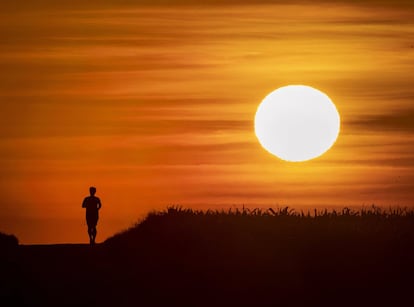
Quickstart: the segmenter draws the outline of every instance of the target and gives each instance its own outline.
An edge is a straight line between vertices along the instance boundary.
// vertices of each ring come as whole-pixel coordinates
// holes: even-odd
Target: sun
[[[335,105],[327,95],[320,91],[309,86],[301,85],[288,85],[280,88],[272,92],[264,98],[258,107],[255,117],[255,133],[262,147],[272,154],[284,160],[292,162],[297,162],[310,160],[320,156],[330,149],[335,142],[339,134],[340,128],[340,117]]]

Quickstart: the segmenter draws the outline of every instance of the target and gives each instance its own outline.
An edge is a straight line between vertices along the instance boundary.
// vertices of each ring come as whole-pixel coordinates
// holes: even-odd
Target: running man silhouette
[[[82,204],[82,208],[86,208],[86,219],[88,227],[88,232],[90,240],[90,244],[94,246],[97,233],[96,227],[98,220],[99,216],[98,212],[102,205],[100,199],[97,197],[95,197],[96,189],[95,187],[91,187],[89,188],[90,194],[90,196],[88,196],[84,199]]]

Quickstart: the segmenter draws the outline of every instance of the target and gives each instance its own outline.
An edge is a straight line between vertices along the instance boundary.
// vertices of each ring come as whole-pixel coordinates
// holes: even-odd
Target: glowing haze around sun
[[[339,134],[340,128],[340,117],[335,105],[327,95],[320,91],[309,86],[301,85],[289,85],[278,89],[267,95],[258,107],[255,117],[255,133],[262,147],[272,154],[286,161],[297,162],[310,160],[320,156],[330,149],[335,142]]]

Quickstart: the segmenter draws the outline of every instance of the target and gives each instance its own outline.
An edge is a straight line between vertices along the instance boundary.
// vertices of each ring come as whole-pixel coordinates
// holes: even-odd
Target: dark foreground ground
[[[8,247],[1,252],[0,306],[414,306],[414,213],[405,211],[383,213],[376,209],[364,212],[354,212],[346,210],[340,213],[320,214],[316,217],[290,213],[286,210],[260,212],[204,213],[169,208],[168,212],[153,214],[137,226],[109,239],[104,243],[92,247],[85,245],[56,245]]]

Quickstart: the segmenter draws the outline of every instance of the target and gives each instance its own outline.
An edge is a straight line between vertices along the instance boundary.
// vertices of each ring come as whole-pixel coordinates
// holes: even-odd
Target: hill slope
[[[170,290],[171,298],[182,291],[193,293],[195,299],[206,292],[219,301],[227,297],[229,305],[235,298],[239,303],[264,304],[279,302],[295,302],[301,304],[334,300],[339,303],[338,299],[352,303],[357,299],[364,299],[371,303],[376,300],[384,303],[384,296],[378,293],[399,293],[393,299],[403,299],[404,290],[409,291],[413,274],[414,244],[414,215],[412,211],[400,210],[385,212],[377,208],[363,211],[317,212],[312,214],[294,213],[285,208],[278,211],[270,210],[266,211],[200,212],[170,207],[166,212],[154,213],[137,226],[107,240],[105,244],[109,251],[128,250],[126,264],[137,258],[145,261],[146,273],[164,272],[164,279],[158,281],[156,285]]]

